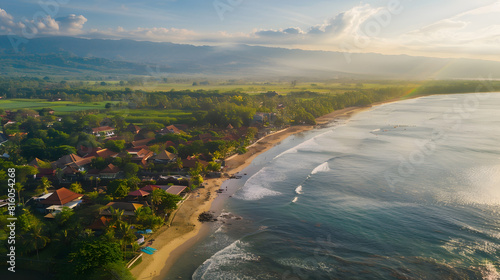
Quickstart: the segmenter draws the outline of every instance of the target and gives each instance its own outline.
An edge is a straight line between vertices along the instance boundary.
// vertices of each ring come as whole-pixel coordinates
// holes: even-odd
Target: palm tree
[[[43,177],[42,177],[40,186],[39,187],[40,190],[44,193],[46,193],[48,190],[48,188],[52,187],[51,184],[51,182],[47,179],[49,178]]]
[[[110,211],[114,222],[122,221],[123,215],[125,210],[115,209],[112,207],[110,207]]]
[[[178,168],[180,172],[180,169],[181,171],[183,167],[183,163],[181,159],[179,158],[181,157],[177,157],[176,162]]]
[[[39,259],[39,255],[38,253],[39,249],[43,248],[47,245],[46,244],[51,240],[43,234],[43,232],[42,228],[39,224],[35,224],[37,225],[32,226],[28,232],[27,235],[27,240],[29,240],[28,244],[35,250],[36,250],[37,255],[37,259]]]
[[[19,183],[15,183],[14,188],[17,191],[18,195],[18,201],[21,202],[21,198],[20,193],[23,189],[24,191],[24,186]]]
[[[161,203],[163,196],[163,190],[161,189],[154,189],[150,196],[151,200],[151,203],[153,207],[153,210],[155,210],[157,205]]]

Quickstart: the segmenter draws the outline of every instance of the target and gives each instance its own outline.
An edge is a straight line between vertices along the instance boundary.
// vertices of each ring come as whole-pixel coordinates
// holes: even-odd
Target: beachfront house
[[[101,215],[106,216],[112,216],[110,208],[112,207],[114,209],[123,210],[124,212],[123,216],[134,216],[136,210],[146,205],[143,204],[127,202],[111,202],[107,204],[105,209],[101,210]]]

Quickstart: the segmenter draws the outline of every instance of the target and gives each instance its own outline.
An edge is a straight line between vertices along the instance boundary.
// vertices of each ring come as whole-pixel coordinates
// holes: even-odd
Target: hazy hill
[[[349,54],[350,60],[346,59],[346,54],[338,52],[310,51],[240,45],[225,47],[199,46],[165,43],[161,43],[127,40],[84,39],[68,37],[50,37],[31,39],[28,43],[20,45],[20,52],[15,54],[7,36],[0,36],[0,60],[5,67],[0,68],[2,72],[8,72],[13,69],[48,68],[56,72],[59,66],[67,72],[85,70],[106,73],[148,74],[153,69],[158,69],[163,72],[212,75],[265,77],[298,76],[319,77],[324,78],[352,76],[351,77],[408,79],[447,78],[473,78],[493,76],[500,79],[500,63],[480,60],[460,59],[445,59],[399,55],[363,54]],[[67,62],[55,62],[58,58]]]

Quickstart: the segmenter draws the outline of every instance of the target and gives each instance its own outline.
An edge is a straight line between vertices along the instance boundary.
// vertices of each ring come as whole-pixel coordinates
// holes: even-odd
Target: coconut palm
[[[40,186],[38,187],[41,192],[46,193],[47,193],[48,189],[48,188],[52,187],[51,182],[47,179],[49,178],[43,177],[42,177]]]
[[[21,199],[20,192],[24,190],[24,186],[23,185],[19,183],[15,183],[14,188],[17,192],[18,194],[17,198],[18,196],[18,200],[20,203]]]
[[[44,235],[42,227],[38,224],[32,226],[27,233],[26,240],[30,240],[27,243],[30,249],[32,249],[36,250],[37,255],[37,259],[39,259],[39,249],[41,249],[45,247],[50,240],[47,236]]]
[[[111,216],[112,216],[114,222],[121,221],[122,221],[124,213],[124,210],[116,209],[112,207],[110,207]]]
[[[163,192],[165,192],[161,189],[154,189],[150,196],[152,206],[154,211],[161,202],[163,198]]]

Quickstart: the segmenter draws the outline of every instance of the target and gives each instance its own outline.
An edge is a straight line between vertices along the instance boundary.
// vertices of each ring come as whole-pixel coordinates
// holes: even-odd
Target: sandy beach
[[[227,193],[219,197],[216,191],[224,183],[228,183],[224,177],[220,179],[206,179],[207,186],[204,188],[199,188],[188,197],[178,209],[173,219],[170,228],[165,226],[146,240],[155,240],[151,246],[159,250],[153,255],[143,254],[142,262],[136,266],[131,270],[132,274],[138,279],[152,279],[159,280],[163,279],[177,259],[181,255],[209,232],[209,226],[198,221],[199,214],[209,210],[216,211],[222,206],[224,201],[229,197],[231,193]],[[231,157],[226,160],[226,173],[232,174],[240,172],[248,166],[254,158],[273,147],[291,135],[313,129],[315,126],[293,126],[286,129],[267,135],[248,147],[248,152],[242,155],[236,155]],[[323,125],[339,118],[349,118],[354,113],[369,109],[369,107],[349,107],[320,117],[316,119],[318,125]],[[216,198],[218,198],[216,203],[212,204]],[[236,191],[233,187],[232,194]]]

